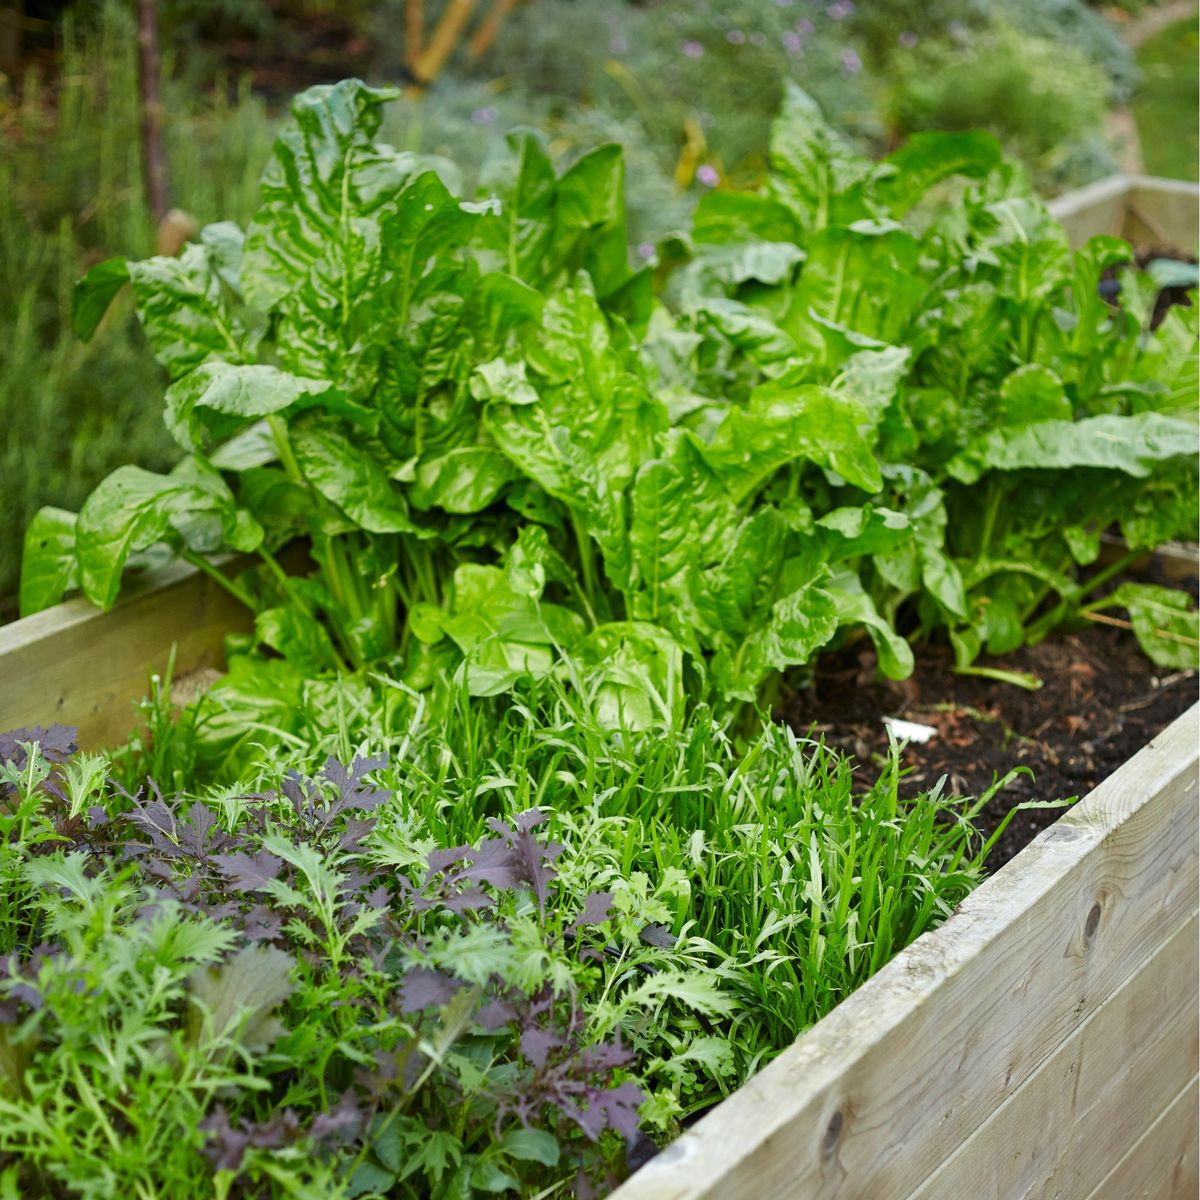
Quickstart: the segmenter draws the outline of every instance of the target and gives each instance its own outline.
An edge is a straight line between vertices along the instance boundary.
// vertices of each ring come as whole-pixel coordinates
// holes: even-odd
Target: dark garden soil
[[[944,776],[946,793],[975,797],[1015,766],[1028,767],[1034,776],[1020,775],[990,802],[980,818],[981,827],[990,833],[1016,802],[1082,797],[1197,700],[1197,673],[1159,669],[1145,658],[1131,632],[1099,625],[1058,636],[986,664],[1031,673],[1045,681],[1037,692],[978,676],[955,675],[949,648],[933,645],[917,647],[915,673],[904,681],[877,680],[873,652],[854,649],[823,657],[809,686],[790,695],[780,714],[799,733],[815,732],[863,764],[877,765],[889,751],[885,715],[933,727],[936,733],[924,744],[908,743],[901,760],[909,771],[901,787],[905,795],[927,790]],[[999,867],[1062,814],[1060,808],[1018,812],[998,844],[990,866]]]

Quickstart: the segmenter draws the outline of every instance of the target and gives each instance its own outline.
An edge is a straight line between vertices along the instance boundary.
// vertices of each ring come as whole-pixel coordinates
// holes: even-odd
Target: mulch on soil
[[[1154,667],[1126,630],[1097,626],[1061,635],[986,664],[1031,673],[1045,682],[1034,692],[990,679],[954,674],[951,651],[935,644],[916,648],[916,670],[906,681],[877,680],[873,652],[856,648],[822,658],[809,686],[790,695],[779,713],[798,733],[815,732],[862,764],[878,765],[889,751],[885,715],[933,727],[937,731],[927,743],[909,743],[901,759],[910,772],[901,787],[908,796],[930,789],[944,776],[947,794],[977,796],[1013,767],[1029,767],[1034,779],[1022,774],[992,800],[981,815],[980,826],[990,833],[1016,802],[1082,797],[1197,700],[1197,674]],[[999,842],[989,863],[994,870],[1063,814],[1061,808],[1018,812]],[[864,788],[872,771],[863,767]]]

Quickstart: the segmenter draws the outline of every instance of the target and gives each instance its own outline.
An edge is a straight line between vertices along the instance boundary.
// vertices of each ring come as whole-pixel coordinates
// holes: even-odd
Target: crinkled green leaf
[[[210,362],[201,365],[167,388],[165,421],[176,441],[189,452],[201,449],[205,430],[214,438],[221,439],[247,421],[309,402],[331,390],[331,384],[326,380],[300,378],[268,365],[235,365],[223,362]]]
[[[1156,465],[1173,458],[1197,454],[1197,431],[1193,425],[1156,413],[1141,413],[1130,416],[1106,415],[1073,422],[1060,420],[1044,421],[1014,429],[994,429],[972,443],[949,463],[946,470],[956,479],[967,484],[976,482],[985,472],[1026,469],[1107,468],[1142,478],[1150,475]]]
[[[77,520],[76,539],[81,585],[85,595],[100,608],[109,609],[117,595],[121,573],[131,552],[149,546],[175,528],[182,532],[186,520],[208,517],[216,519],[220,533],[229,549],[253,550],[261,540],[262,528],[237,509],[231,492],[214,470],[178,470],[170,475],[160,475],[127,465],[110,474],[87,498]]]
[[[295,429],[291,436],[291,446],[306,480],[359,527],[374,533],[414,533],[424,536],[424,532],[411,520],[403,494],[390,481],[384,468],[365,447],[332,430],[309,426]]]

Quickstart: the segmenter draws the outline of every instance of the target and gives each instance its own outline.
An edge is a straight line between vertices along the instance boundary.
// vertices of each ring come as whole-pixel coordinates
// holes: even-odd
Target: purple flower
[[[637,253],[638,257],[645,260],[649,260],[655,256],[655,247],[654,243],[647,241],[642,241],[637,247]]]
[[[844,49],[841,54],[841,61],[844,71],[849,75],[853,75],[860,72],[863,64],[857,53],[851,49]]]
[[[911,49],[916,47],[920,40],[917,34],[912,31],[903,31],[898,36],[898,41],[900,45],[906,48]]]
[[[790,55],[798,55],[803,49],[803,39],[800,34],[793,31],[786,31],[782,36],[781,40],[784,47]]]
[[[726,35],[727,41],[735,45],[739,45],[745,43],[746,39],[746,35],[743,31],[736,29],[730,29]]]
[[[472,112],[471,117],[472,122],[479,124],[490,124],[498,117],[498,110],[493,106],[488,105],[477,109]]]
[[[695,175],[696,180],[706,187],[715,187],[719,182],[719,175],[715,167],[709,164],[703,164],[696,170]]]
[[[704,47],[699,41],[693,40],[687,40],[682,43],[681,48],[682,53],[687,57],[694,59],[698,59],[702,57],[704,53]]]
[[[628,51],[629,47],[628,41],[623,35],[617,34],[612,37],[609,44],[609,49],[611,53],[619,55]]]
[[[807,18],[803,18],[797,21],[795,28],[801,35],[811,35],[814,31],[815,27],[813,22]]]

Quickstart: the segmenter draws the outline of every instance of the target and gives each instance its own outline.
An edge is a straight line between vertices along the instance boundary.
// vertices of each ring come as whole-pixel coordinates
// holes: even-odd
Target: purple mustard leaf
[[[538,1025],[530,1025],[522,1030],[520,1041],[522,1055],[538,1069],[544,1067],[553,1051],[560,1050],[564,1047],[564,1041],[560,1032]]]
[[[645,1099],[643,1091],[632,1081],[625,1081],[612,1088],[598,1089],[590,1095],[589,1112],[596,1110],[603,1112],[608,1127],[620,1132],[629,1144],[639,1136],[638,1108]]]
[[[331,757],[325,762],[321,777],[336,789],[337,795],[331,806],[330,818],[350,809],[369,811],[377,807],[390,797],[386,790],[377,789],[365,782],[366,773],[386,767],[388,760],[386,755],[366,757],[357,756],[347,768]]]
[[[250,1143],[250,1135],[231,1126],[227,1111],[223,1105],[218,1105],[211,1114],[199,1123],[197,1128],[208,1135],[203,1152],[216,1170],[240,1171],[245,1152]]]
[[[642,942],[651,946],[663,949],[674,949],[676,942],[676,938],[665,925],[651,923],[641,930],[639,937]]]
[[[404,975],[399,985],[399,1008],[402,1013],[409,1014],[423,1011],[428,1008],[445,1004],[455,995],[461,985],[458,981],[436,970],[422,967],[411,970]]]
[[[350,852],[361,851],[363,839],[375,829],[377,822],[375,818],[349,818],[345,824],[343,832],[339,840],[339,847],[343,850]]]
[[[151,843],[156,850],[171,855],[178,854],[178,835],[176,819],[171,809],[163,799],[156,785],[152,780],[150,785],[154,793],[154,799],[143,805],[137,797],[133,798],[133,808],[127,815],[128,820],[149,835]]]
[[[206,805],[196,800],[190,807],[179,830],[179,838],[181,847],[195,858],[203,858],[207,852],[210,837],[217,824],[216,814]],[[218,828],[216,840],[223,844],[227,839]]]
[[[472,848],[466,844],[444,849],[433,849],[427,856],[427,868],[425,878],[426,885],[430,882],[439,874],[446,872],[448,868],[469,858],[473,853]]]
[[[87,811],[87,821],[89,830],[96,830],[109,822],[109,815],[105,809],[97,805],[92,805]]]
[[[196,801],[192,805],[179,828],[179,844],[194,858],[203,858],[212,851],[218,850],[230,840],[228,835],[217,827],[217,816],[208,805]]]
[[[336,1144],[344,1144],[361,1135],[365,1122],[365,1115],[352,1089],[346,1089],[335,1108],[327,1113],[317,1114],[310,1127],[309,1134],[317,1141],[330,1141]]]
[[[36,744],[44,758],[51,763],[61,763],[77,751],[77,728],[54,723],[50,727],[35,726],[0,733],[0,762],[13,761],[18,768],[25,766],[26,756],[22,744]]]
[[[614,902],[613,894],[606,892],[593,892],[586,897],[584,909],[567,928],[568,932],[575,931],[584,926],[599,925],[606,920]]]
[[[454,885],[467,880],[477,880],[508,891],[526,881],[520,860],[514,855],[510,846],[501,838],[492,838],[482,841],[477,849],[469,850],[465,857],[471,861],[448,876],[448,883]]]
[[[243,936],[248,940],[254,942],[274,940],[280,936],[283,925],[283,917],[272,909],[260,904],[252,908],[243,918]]]
[[[477,1012],[475,1019],[476,1023],[487,1032],[493,1032],[509,1024],[516,1019],[516,1010],[510,1003],[497,999],[492,999]]]
[[[478,888],[467,888],[447,896],[442,902],[442,906],[447,910],[461,916],[464,912],[481,910],[493,906],[494,899]]]
[[[518,831],[526,834],[546,820],[546,814],[542,809],[534,808],[518,813],[514,818],[514,822]]]
[[[365,907],[377,911],[383,911],[388,908],[390,901],[390,893],[386,884],[381,883],[365,896],[363,902]]]
[[[253,856],[240,852],[227,855],[214,855],[212,861],[230,882],[230,886],[238,891],[245,892],[261,890],[277,878],[283,864],[281,859],[263,850]]]

